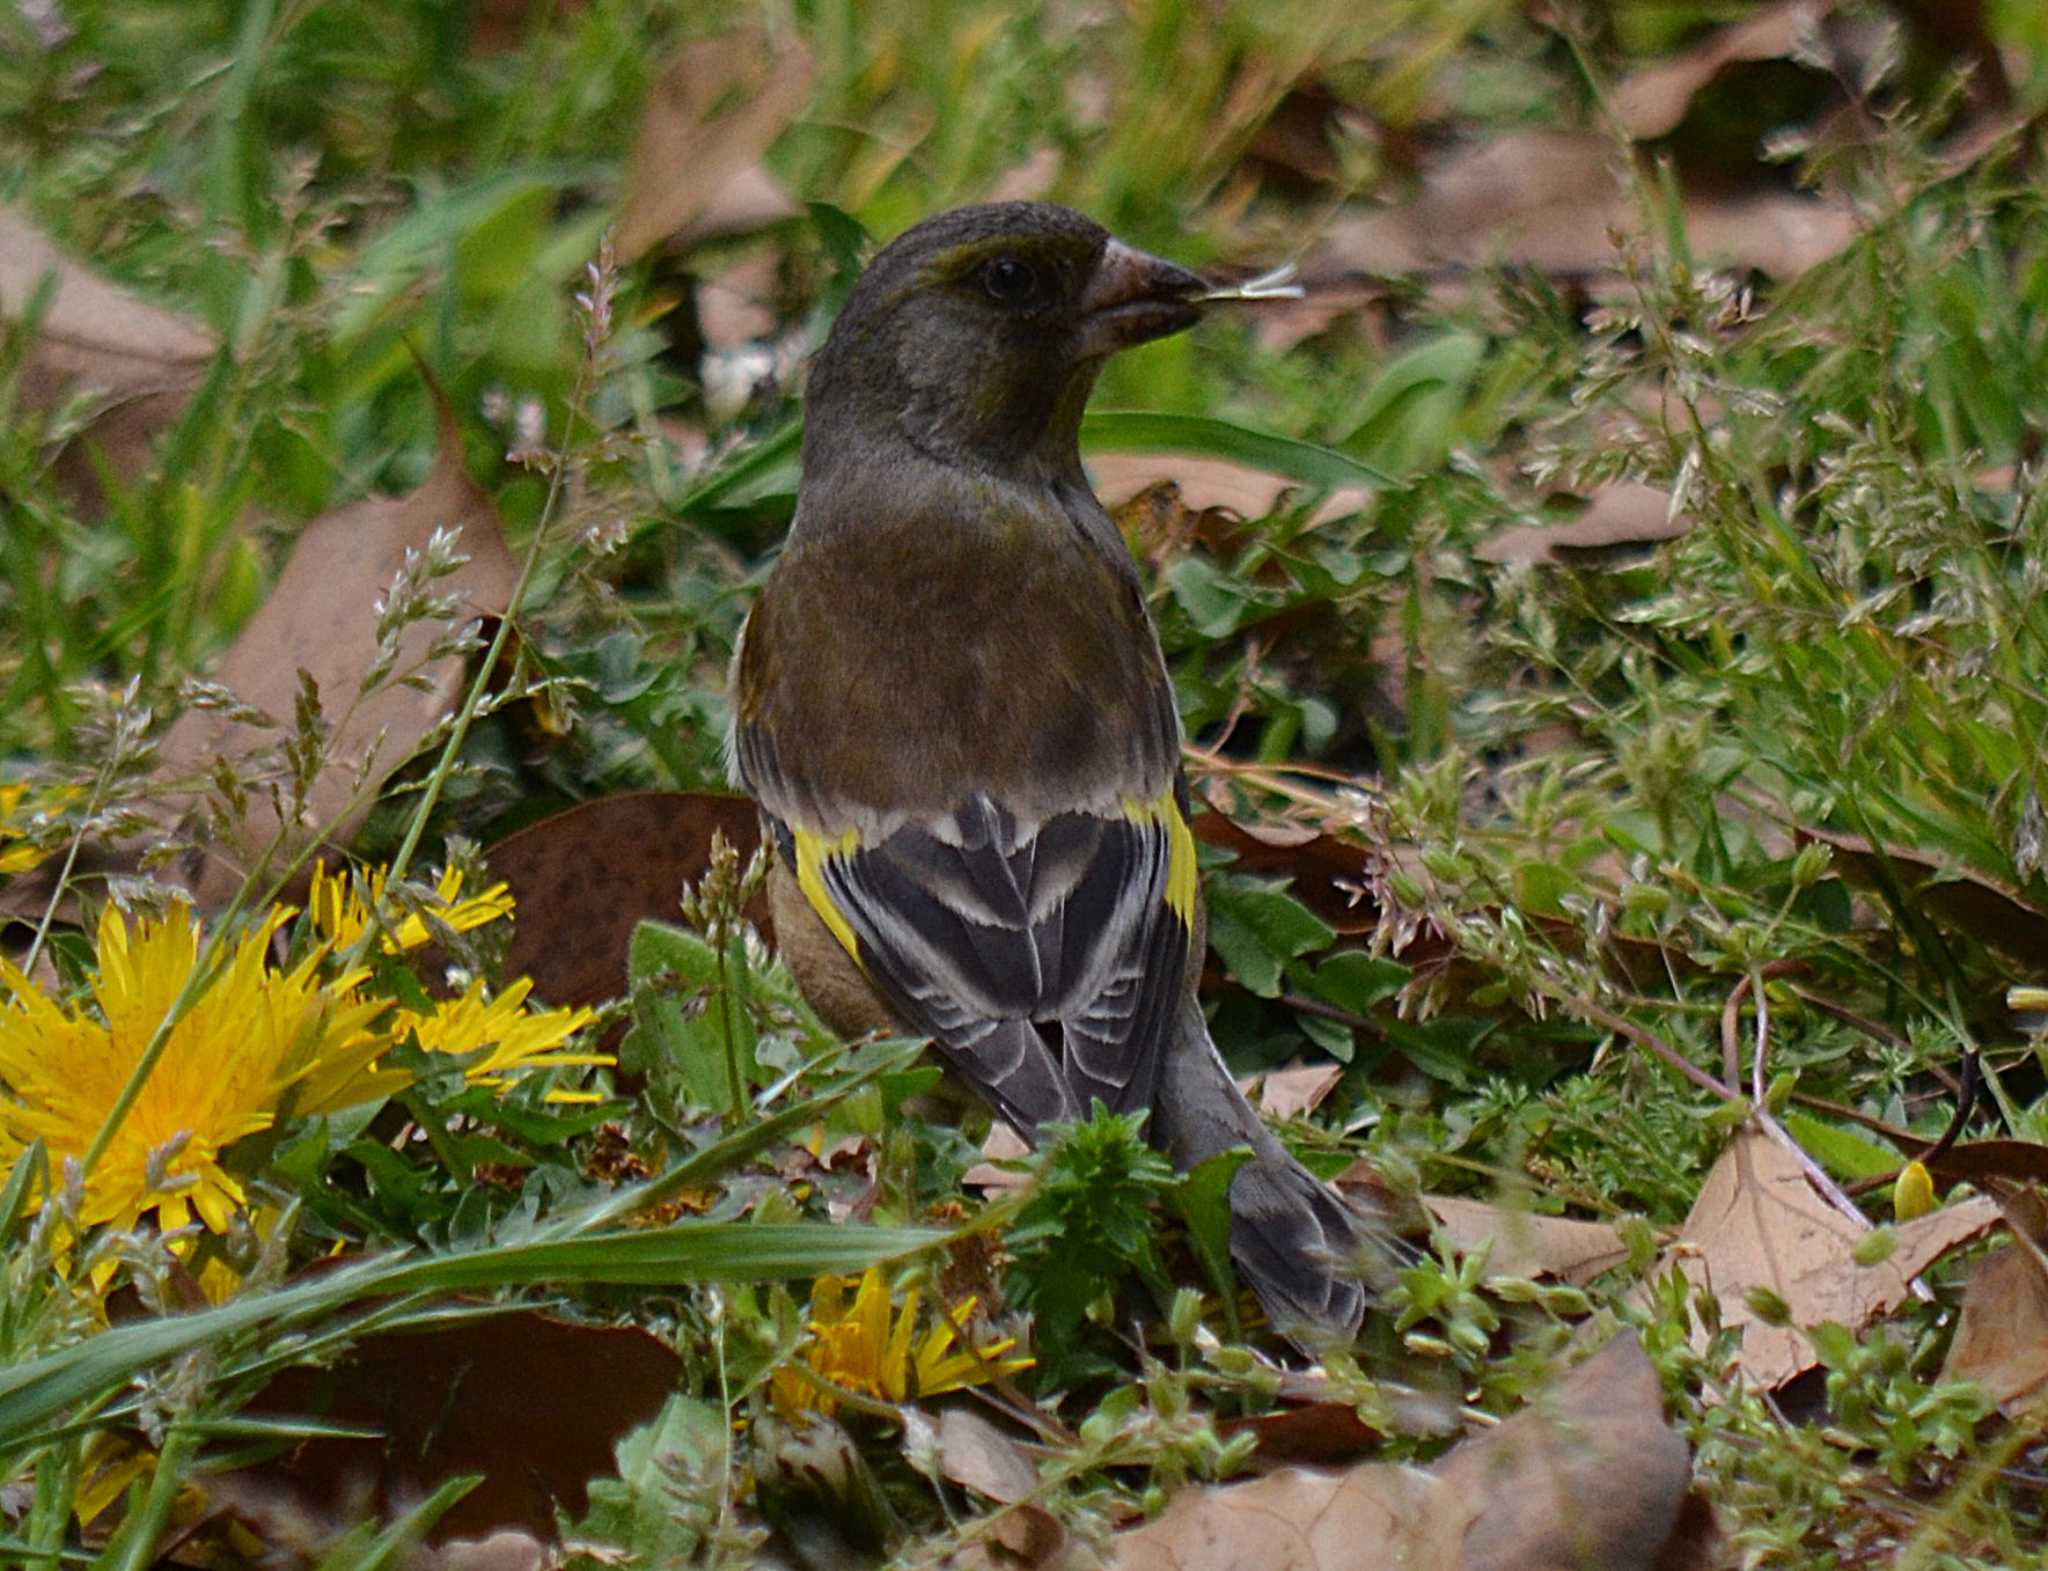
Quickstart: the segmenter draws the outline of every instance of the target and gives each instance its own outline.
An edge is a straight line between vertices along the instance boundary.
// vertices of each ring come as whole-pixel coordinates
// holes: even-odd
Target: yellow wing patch
[[[1125,817],[1138,825],[1158,822],[1165,827],[1169,840],[1169,867],[1164,901],[1189,929],[1193,928],[1197,881],[1197,858],[1192,835],[1173,793],[1170,789],[1150,801],[1126,800],[1122,807]]]
[[[792,834],[796,852],[796,874],[799,886],[809,903],[849,955],[859,964],[860,957],[856,936],[850,924],[835,902],[823,878],[823,865],[828,858],[849,856],[860,847],[857,831],[850,829],[837,836],[824,836],[792,825]]]

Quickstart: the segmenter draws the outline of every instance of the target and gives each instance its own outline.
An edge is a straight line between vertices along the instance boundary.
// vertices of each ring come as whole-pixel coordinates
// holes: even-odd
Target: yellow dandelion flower
[[[54,848],[39,845],[29,837],[38,816],[46,816],[58,811],[75,792],[61,788],[33,791],[29,783],[0,784],[0,876],[19,873],[35,867],[54,853]]]
[[[370,924],[370,904],[381,907],[389,873],[381,867],[369,872],[369,905],[364,901],[346,867],[330,875],[322,863],[316,863],[307,905],[318,932],[340,952],[350,951]],[[444,868],[436,882],[435,899],[430,908],[435,920],[458,932],[466,932],[512,915],[515,906],[508,885],[502,881],[467,899],[460,898],[465,875],[457,867]],[[433,936],[426,918],[415,911],[387,924],[381,941],[385,954],[408,952],[426,945]]]
[[[132,1227],[151,1212],[166,1232],[197,1218],[209,1229],[224,1232],[245,1195],[219,1160],[227,1146],[271,1125],[299,1086],[319,1076],[375,1084],[365,1072],[390,1041],[374,1024],[389,1004],[359,995],[365,969],[323,980],[324,945],[286,974],[265,965],[270,940],[292,912],[279,908],[242,939],[202,995],[172,1031],[139,1096],[86,1181],[81,1223]],[[0,1159],[40,1137],[56,1166],[84,1156],[197,963],[201,934],[183,907],[133,926],[111,906],[99,921],[94,1011],[61,1008],[10,964],[0,960],[0,980],[13,996],[0,1009]]]
[[[937,1319],[937,1323],[919,1339],[917,1329],[921,1293],[914,1287],[905,1294],[901,1310],[892,1312],[891,1295],[881,1268],[873,1267],[855,1285],[850,1278],[824,1277],[813,1286],[809,1326],[811,1337],[800,1354],[805,1365],[825,1383],[895,1404],[979,1384],[1033,1367],[1033,1358],[1007,1356],[1017,1340],[1008,1337],[979,1347],[955,1344],[979,1301],[971,1297]],[[791,1370],[778,1370],[771,1382],[771,1398],[786,1417],[808,1410],[829,1417],[840,1404],[832,1391]]]
[[[462,996],[444,1001],[428,1014],[404,1010],[397,1019],[397,1034],[412,1030],[423,1050],[452,1055],[483,1054],[464,1069],[470,1082],[503,1087],[513,1071],[562,1065],[600,1065],[615,1062],[610,1054],[558,1051],[560,1045],[596,1017],[589,1008],[564,1008],[529,1012],[524,1005],[533,985],[530,978],[521,977],[508,984],[496,997],[488,997],[483,982],[474,980]]]

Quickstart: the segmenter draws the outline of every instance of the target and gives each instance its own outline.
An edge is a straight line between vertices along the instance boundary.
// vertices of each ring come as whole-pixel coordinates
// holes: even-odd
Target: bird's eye
[[[997,256],[987,263],[982,271],[983,286],[993,299],[1005,305],[1020,305],[1032,299],[1039,291],[1039,271],[1032,264],[1015,256],[1006,254]]]

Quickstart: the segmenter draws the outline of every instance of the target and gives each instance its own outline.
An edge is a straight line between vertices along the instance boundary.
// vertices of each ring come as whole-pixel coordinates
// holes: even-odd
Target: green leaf
[[[1382,1023],[1390,1041],[1423,1073],[1457,1087],[1465,1087],[1481,1072],[1472,1051],[1499,1023],[1494,1020],[1443,1016],[1420,1025],[1388,1016]]]
[[[1230,1235],[1231,1215],[1228,1196],[1236,1172],[1252,1154],[1246,1145],[1211,1156],[1188,1171],[1176,1191],[1176,1202],[1186,1222],[1191,1243],[1227,1306],[1234,1306],[1235,1277],[1230,1262]]]
[[[1305,990],[1325,1002],[1359,1015],[1368,1014],[1377,1004],[1394,995],[1411,978],[1410,968],[1396,961],[1359,950],[1347,950],[1327,957],[1305,978]]]
[[[1387,366],[1364,399],[1358,424],[1340,445],[1347,454],[1378,464],[1398,474],[1438,465],[1452,444],[1458,416],[1485,351],[1485,341],[1472,333],[1453,332],[1400,356]]]
[[[1903,1158],[1897,1151],[1888,1146],[1799,1111],[1793,1110],[1782,1114],[1781,1122],[1805,1150],[1833,1175],[1839,1178],[1855,1180],[1888,1176],[1900,1168]]]
[[[1330,945],[1336,932],[1293,897],[1263,881],[1221,874],[1210,881],[1208,940],[1240,984],[1262,997],[1278,997],[1285,962]]]
[[[1084,417],[1081,430],[1082,452],[1178,452],[1232,462],[1320,490],[1388,486],[1395,482],[1380,470],[1339,450],[1259,431],[1212,417],[1137,411],[1093,411]]]
[[[1190,554],[1177,557],[1165,570],[1164,578],[1174,598],[1196,630],[1207,638],[1221,638],[1235,631],[1251,598],[1249,587],[1224,571],[1204,555]]]
[[[736,1107],[758,1075],[758,1033],[752,1016],[737,992],[745,955],[736,946],[722,971],[718,952],[699,935],[667,924],[644,920],[636,926],[629,948],[629,976],[634,986],[635,1062],[654,1069],[670,1065],[681,1077],[692,1103],[702,1108],[724,1110]],[[730,1066],[736,1061],[745,1084],[734,1087]]]

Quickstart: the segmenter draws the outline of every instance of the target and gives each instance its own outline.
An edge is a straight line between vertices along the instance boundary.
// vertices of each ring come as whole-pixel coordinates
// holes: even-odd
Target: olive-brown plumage
[[[799,505],[786,548],[751,614],[735,664],[733,761],[781,854],[773,893],[779,936],[800,983],[831,1024],[851,1032],[890,1022],[918,1031],[1028,1139],[1046,1122],[1084,1116],[1091,1101],[1151,1112],[1151,1134],[1184,1166],[1240,1142],[1255,1148],[1233,1184],[1234,1255],[1277,1319],[1340,1330],[1356,1327],[1365,1297],[1347,1261],[1359,1244],[1342,1207],[1271,1139],[1230,1082],[1192,996],[1199,913],[1173,690],[1127,548],[1085,479],[1077,447],[1080,417],[1101,362],[1117,350],[1191,325],[1202,284],[1193,274],[1123,246],[1085,217],[1042,203],[957,209],[916,227],[879,252],[852,292],[810,376]]]

